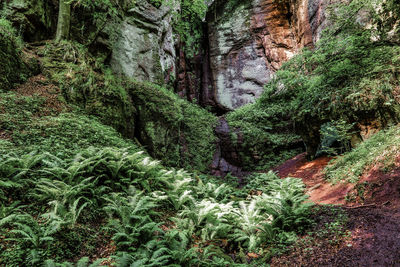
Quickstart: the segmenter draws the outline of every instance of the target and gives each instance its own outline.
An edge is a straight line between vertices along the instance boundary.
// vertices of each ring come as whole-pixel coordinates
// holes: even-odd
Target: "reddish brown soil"
[[[349,234],[345,235],[332,232],[320,239],[316,233],[307,243],[305,238],[298,241],[288,253],[272,259],[271,266],[400,266],[400,209],[391,207],[378,207],[369,207],[350,209],[341,209],[348,215],[348,221],[345,229]],[[319,214],[321,217],[313,231],[323,233],[325,223],[334,221],[334,215],[327,212],[324,214]]]
[[[271,266],[400,266],[400,157],[391,171],[385,172],[377,168],[371,170],[364,174],[356,185],[331,185],[324,180],[322,171],[330,159],[326,158],[320,158],[310,162],[306,162],[305,155],[301,154],[275,169],[281,177],[291,176],[301,178],[307,186],[311,199],[318,204],[325,203],[340,205],[336,209],[341,209],[348,217],[346,229],[342,229],[340,232],[349,231],[349,235],[339,237],[335,235],[329,238],[325,237],[321,239],[313,238],[311,243],[298,242],[287,254],[272,259]],[[320,214],[320,219],[311,231],[316,232],[324,228],[327,220],[334,220],[335,214]],[[345,203],[344,198],[347,194],[354,195],[354,204]]]
[[[383,204],[390,204],[390,206],[400,207],[400,157],[396,159],[396,160],[394,165],[391,170],[385,171],[376,167],[372,169],[367,173],[362,176],[357,186],[360,187],[358,197],[357,201],[367,204],[371,204],[373,203],[382,205]]]
[[[44,98],[44,102],[43,107],[41,110],[40,114],[34,114],[40,116],[45,116],[58,114],[67,109],[66,105],[60,100],[61,93],[59,88],[53,84],[49,83],[47,79],[44,75],[40,74],[41,75],[34,76],[30,78],[23,84],[17,87],[15,90],[18,93],[25,96],[31,96],[36,95]]]
[[[317,204],[345,204],[345,196],[352,190],[354,186],[350,184],[338,184],[334,185],[327,182],[324,178],[323,170],[332,158],[326,157],[317,158],[313,161],[307,161],[306,157],[306,153],[303,153],[286,162],[280,166],[274,169],[281,178],[290,177],[301,178],[307,187],[307,194],[310,195],[310,200]]]

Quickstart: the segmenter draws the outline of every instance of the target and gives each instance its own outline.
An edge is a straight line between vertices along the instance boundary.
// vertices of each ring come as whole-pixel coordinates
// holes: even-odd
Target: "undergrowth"
[[[0,141],[0,247],[0,264],[8,266],[68,266],[79,261],[82,266],[105,264],[120,266],[221,266],[225,265],[244,266],[264,264],[268,259],[261,257],[274,246],[289,244],[295,240],[298,233],[305,231],[310,222],[309,217],[310,204],[305,204],[304,186],[299,179],[280,179],[273,173],[254,176],[247,188],[239,189],[211,178],[165,167],[144,153],[131,141],[124,139],[112,127],[102,125],[96,118],[77,114],[73,112],[49,116],[40,116],[44,100],[36,96],[21,96],[13,92],[0,94],[3,107],[0,113],[1,128],[9,134],[10,139]],[[255,259],[248,255],[259,255]]]
[[[307,231],[305,235],[295,241],[293,244],[278,251],[279,255],[272,260],[273,265],[285,266],[309,264],[311,262],[315,262],[315,260],[322,260],[321,256],[328,250],[332,249],[334,250],[344,245],[351,246],[351,233],[348,229],[349,223],[349,218],[347,212],[339,207],[335,207],[330,205],[325,205],[323,206],[315,206],[312,211],[314,221],[309,231]],[[318,264],[322,264],[319,261]]]
[[[284,116],[276,114],[273,104],[267,109],[258,102],[253,104],[247,105],[227,114],[226,118],[230,127],[234,129],[239,130],[240,136],[232,136],[233,143],[241,149],[238,149],[240,158],[245,169],[250,171],[255,170],[263,170],[272,168],[302,152],[304,148],[300,136],[294,133],[293,125],[286,120]]]
[[[368,139],[361,143],[351,151],[331,161],[329,165],[325,169],[325,176],[332,182],[338,182],[343,181],[352,183],[356,183],[363,174],[374,168],[377,168],[381,170],[388,171],[393,168],[400,155],[399,149],[400,143],[400,127],[397,125],[389,128],[389,129],[378,132]]]
[[[295,133],[304,141],[309,158],[314,158],[321,145],[321,131],[324,125],[331,125],[336,133],[343,132],[333,140],[339,142],[342,150],[350,150],[349,140],[361,131],[360,126],[364,121],[375,120],[385,127],[399,121],[400,110],[398,77],[400,68],[399,48],[396,37],[387,35],[387,26],[393,26],[396,15],[391,12],[391,7],[398,9],[398,4],[394,1],[390,1],[381,8],[375,8],[381,2],[373,0],[363,1],[355,0],[348,4],[338,3],[328,7],[327,14],[331,26],[324,31],[320,40],[313,49],[307,48],[283,65],[272,81],[265,86],[265,91],[256,103],[238,110],[227,116],[231,126],[243,128],[243,146],[258,158],[276,158],[269,150],[288,153],[295,147],[292,142],[297,139]],[[269,153],[258,155],[263,145]],[[368,17],[368,22],[360,22],[358,17]],[[379,26],[367,28],[368,23]]]
[[[17,34],[16,30],[14,29],[9,21],[1,17],[0,18],[0,62],[1,66],[0,73],[0,90],[8,90],[12,88],[14,84],[26,79],[27,73],[27,69],[22,59],[22,51],[23,45],[22,40]]]

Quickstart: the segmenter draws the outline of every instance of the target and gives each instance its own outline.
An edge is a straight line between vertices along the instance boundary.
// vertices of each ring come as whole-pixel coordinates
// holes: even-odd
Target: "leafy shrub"
[[[279,107],[272,104],[267,108],[262,104],[258,102],[257,103],[244,106],[232,112],[228,113],[227,118],[229,126],[237,130],[237,138],[232,137],[233,142],[238,146],[239,155],[245,170],[253,171],[254,170],[263,170],[271,168],[293,157],[301,152],[303,145],[300,141],[300,136],[294,134],[294,129],[283,113],[278,113]]]

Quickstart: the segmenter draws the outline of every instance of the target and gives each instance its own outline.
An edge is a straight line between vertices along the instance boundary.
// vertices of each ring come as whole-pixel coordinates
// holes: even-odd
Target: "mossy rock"
[[[7,3],[4,10],[5,15],[8,20],[12,22],[13,26],[19,30],[24,40],[30,42],[35,42],[51,38],[55,32],[57,21],[57,12],[58,2],[41,0],[12,0]]]
[[[173,92],[153,83],[139,82],[115,75],[105,66],[96,67],[97,63],[84,46],[71,42],[63,42],[57,45],[50,43],[39,52],[42,56],[42,63],[43,71],[52,81],[60,86],[67,101],[78,105],[92,115],[99,117],[102,122],[113,127],[130,139],[135,139],[144,146],[151,156],[161,160],[165,165],[177,167],[184,167],[192,170],[207,171],[216,148],[216,137],[214,133],[214,129],[217,119],[214,115],[194,104],[182,99]]]
[[[15,31],[12,27],[10,22],[4,19],[0,19],[0,90],[9,90],[13,88],[15,83],[23,82],[32,72],[38,72],[38,66],[37,61],[33,58],[26,55],[22,52],[22,42],[17,36]]]
[[[133,82],[127,91],[131,96],[138,113],[136,122],[136,137],[145,145],[148,152],[154,157],[162,160],[164,164],[171,166],[182,167],[189,169],[195,169],[201,171],[207,171],[216,148],[216,137],[214,132],[214,128],[217,122],[217,117],[196,105],[181,99],[172,92],[162,87],[149,83]]]

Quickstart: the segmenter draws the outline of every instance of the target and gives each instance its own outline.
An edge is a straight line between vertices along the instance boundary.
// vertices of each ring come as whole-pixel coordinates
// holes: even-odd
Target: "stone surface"
[[[112,54],[111,64],[114,71],[136,79],[142,81],[149,81],[159,83],[163,83],[165,78],[171,74],[175,74],[176,68],[176,51],[175,47],[176,43],[176,39],[172,31],[171,22],[173,9],[178,8],[178,5],[163,5],[157,8],[145,1],[138,1],[135,7],[128,11],[128,15],[118,27],[120,32],[119,37],[113,49]]]
[[[228,174],[241,178],[249,173],[243,171],[241,166],[243,165],[241,160],[240,153],[242,141],[242,135],[239,130],[232,130],[229,126],[227,121],[222,117],[215,128],[215,133],[218,138],[217,143],[217,147],[213,157],[213,160],[211,166],[211,174],[220,177],[224,177]],[[233,131],[238,137],[238,141],[235,145],[231,137]]]
[[[228,110],[232,110],[254,101],[262,94],[264,85],[274,77],[274,73],[281,67],[283,63],[292,57],[306,46],[312,47],[315,42],[319,40],[322,30],[326,24],[325,9],[329,1],[315,0],[288,0],[284,1],[264,0],[254,0],[246,2],[239,2],[235,7],[224,1],[219,0],[213,3],[207,16],[209,34],[210,60],[215,98],[218,103]]]
[[[58,5],[58,1],[28,0],[5,0],[7,5],[3,11],[7,19],[9,19],[13,24],[15,28],[19,30],[25,40],[29,42],[33,42],[51,38],[55,30],[57,21],[57,16],[56,9]]]

